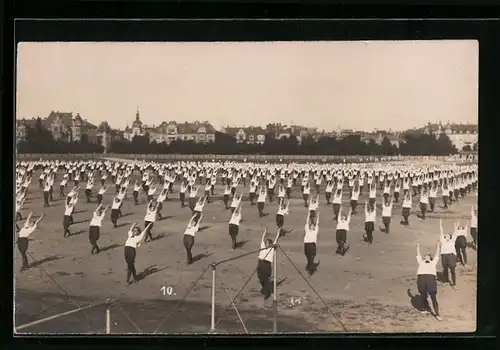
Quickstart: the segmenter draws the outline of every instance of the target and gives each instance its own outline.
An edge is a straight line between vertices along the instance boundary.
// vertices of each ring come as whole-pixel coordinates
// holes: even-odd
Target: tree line
[[[164,143],[149,142],[149,135],[135,136],[132,141],[124,140],[112,140],[107,151],[111,153],[132,154],[250,154],[277,155],[404,155],[424,156],[429,155],[450,155],[458,152],[446,134],[442,134],[437,138],[432,135],[405,135],[398,146],[393,145],[386,136],[379,145],[373,139],[367,143],[362,140],[360,135],[352,135],[339,139],[332,137],[322,137],[317,140],[307,136],[300,144],[295,136],[278,139],[274,137],[272,133],[268,133],[263,144],[256,144],[238,143],[235,138],[227,134],[216,132],[215,142],[203,144],[192,141],[177,140],[168,144]],[[18,143],[18,153],[101,153],[105,150],[102,145],[88,142],[84,137],[80,142],[66,142],[59,140],[54,140],[51,132],[43,127],[41,121],[37,121],[33,127],[27,127],[26,139]]]

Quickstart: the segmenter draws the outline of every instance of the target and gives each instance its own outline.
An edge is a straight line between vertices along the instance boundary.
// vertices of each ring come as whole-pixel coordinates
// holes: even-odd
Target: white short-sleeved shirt
[[[239,225],[240,224],[241,216],[242,215],[237,214],[233,214],[230,219],[229,224]]]
[[[184,233],[184,235],[194,236],[192,237],[194,237],[198,230],[198,225],[193,225],[195,226],[187,227]]]
[[[102,221],[104,217],[104,215],[102,216],[98,215],[94,215],[92,219],[91,218],[90,226],[96,226],[100,227],[102,225]]]
[[[261,242],[261,249],[262,249],[259,253],[259,257],[258,255],[259,260],[263,260],[267,261],[271,263],[273,262],[274,254],[273,249],[272,247],[268,248],[265,248],[265,243],[263,242]]]
[[[36,228],[36,225],[32,225],[34,226],[27,227],[23,226],[18,233],[18,237],[21,238],[26,238],[34,232]]]
[[[315,243],[317,242],[317,238],[319,231],[318,227],[315,227],[312,231],[306,224],[305,229],[304,243]]]
[[[441,254],[456,254],[455,243],[457,237],[456,235],[452,235],[452,239],[448,240],[442,238],[440,239],[441,245]]]
[[[417,271],[417,275],[432,275],[436,276],[437,272],[436,268],[438,261],[438,259],[434,259],[428,263],[425,262],[421,257],[422,256],[417,256],[418,267]]]

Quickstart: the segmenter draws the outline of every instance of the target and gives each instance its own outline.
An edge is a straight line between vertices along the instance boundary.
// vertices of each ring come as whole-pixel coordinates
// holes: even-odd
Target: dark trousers
[[[127,277],[126,281],[129,282],[131,275],[136,282],[137,280],[137,276],[135,267],[136,249],[132,247],[128,246],[125,246],[125,259],[127,266]]]
[[[467,253],[466,249],[467,243],[466,238],[463,236],[458,236],[455,242],[456,255],[458,259],[459,262],[463,265],[467,264]]]
[[[350,203],[352,211],[352,214],[355,214],[356,213],[356,209],[358,201],[353,199],[351,199]]]
[[[329,204],[330,204],[332,193],[333,192],[325,192],[325,197],[328,205]]]
[[[183,244],[185,248],[187,256],[187,263],[190,264],[193,262],[193,258],[192,253],[191,251],[194,244],[194,236],[188,235],[185,234],[183,238]]]
[[[443,279],[445,282],[449,282],[449,272],[451,275],[451,284],[454,285],[456,284],[456,262],[457,258],[456,258],[455,254],[441,254],[441,259],[443,270]]]
[[[391,217],[382,217],[382,221],[384,226],[384,231],[388,234],[390,229],[390,225]]]
[[[417,285],[418,291],[420,295],[423,308],[423,311],[431,311],[428,301],[428,296],[430,295],[433,306],[436,316],[439,316],[439,306],[437,300],[437,288],[436,277],[433,275],[417,275]]]
[[[28,244],[29,243],[28,238],[24,237],[20,237],[17,241],[18,249],[21,254],[22,260],[22,269],[26,269],[30,266],[29,265],[27,254]]]
[[[402,214],[403,220],[401,223],[405,225],[409,225],[409,222],[410,208],[404,208],[403,206],[402,210]]]
[[[309,194],[307,194],[303,193],[304,206],[307,207],[308,205]]]
[[[110,216],[111,221],[114,227],[117,227],[117,221],[119,217],[119,209],[111,209]]]
[[[470,233],[473,239],[474,245],[475,246],[477,246],[477,228],[470,228]]]
[[[338,218],[340,210],[340,204],[336,203],[333,204],[334,220],[338,220]]]
[[[145,227],[147,228],[149,225],[151,223],[151,225],[147,230],[145,238],[145,240],[143,241],[147,242],[149,238],[149,240],[153,240],[152,231],[153,225],[155,225],[149,221],[145,221]]]
[[[44,201],[44,207],[49,207],[49,193],[48,191],[44,191],[43,193]]]
[[[92,254],[101,252],[100,251],[100,250],[97,243],[98,240],[100,235],[100,227],[96,226],[90,226],[89,231],[89,241],[91,245],[92,248],[91,251]]]
[[[442,196],[443,202],[443,206],[446,210],[448,208],[449,200],[449,196],[445,195]]]
[[[97,195],[97,199],[99,205],[100,204],[102,203],[103,195],[98,193]]]
[[[430,212],[434,212],[435,205],[435,201],[436,201],[434,197],[429,197],[429,202]]]
[[[311,272],[314,265],[314,261],[316,256],[316,243],[312,242],[308,242],[310,243],[304,243],[304,253],[306,257],[307,262],[306,269],[309,272]]]
[[[399,199],[399,192],[394,192],[394,202],[397,203]]]
[[[278,228],[279,228],[283,227],[284,223],[284,216],[279,214],[277,214],[276,217],[276,224]]]
[[[261,293],[267,300],[271,296],[272,292],[272,285],[270,279],[272,272],[272,267],[270,262],[266,260],[259,259],[257,267],[257,275],[260,283],[262,287],[261,289]]]
[[[190,197],[189,200],[189,208],[193,213],[194,211],[194,209],[196,205],[197,199],[192,197]]]
[[[63,220],[63,225],[64,233],[63,237],[65,238],[70,236],[71,234],[69,230],[70,222],[71,220],[69,215],[64,215]]]
[[[336,236],[337,248],[336,253],[341,255],[343,256],[347,252],[346,241],[347,235],[347,231],[343,229],[338,229],[336,232]]]
[[[91,198],[91,191],[90,189],[86,189],[85,192],[87,203],[89,203]]]
[[[133,191],[133,196],[134,204],[137,205],[139,204],[138,199],[138,193],[139,195],[138,191],[133,190],[135,191]]]
[[[427,204],[428,203],[420,203],[421,217],[423,219],[425,219],[426,218]]]
[[[223,199],[224,204],[226,209],[229,209],[229,200],[230,196],[228,194],[224,194]]]
[[[237,244],[237,236],[239,232],[239,226],[234,224],[229,224],[229,234],[231,238],[232,244],[232,249],[235,249]]]
[[[60,186],[60,197],[64,197],[65,195],[64,191],[65,187],[64,186]]]
[[[259,218],[260,217],[264,216],[264,211],[263,213],[264,206],[264,202],[258,202],[257,205],[258,210],[259,214]]]
[[[365,241],[371,244],[373,241],[374,222],[365,222],[365,230],[366,236]]]

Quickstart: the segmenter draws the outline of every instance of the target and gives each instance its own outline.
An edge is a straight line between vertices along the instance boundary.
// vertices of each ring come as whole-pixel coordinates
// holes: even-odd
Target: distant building
[[[429,123],[424,127],[418,130],[427,134],[431,134],[438,138],[440,134],[446,134],[449,138],[453,145],[460,151],[466,146],[468,146],[472,149],[474,148],[474,144],[478,144],[478,125],[474,124],[460,124],[447,122],[444,126],[441,122],[435,124]]]
[[[74,117],[72,112],[67,112],[51,111],[48,117],[41,119],[42,125],[45,129],[50,131],[54,140],[60,140],[66,142],[77,142],[86,141],[92,143],[97,143],[97,126],[81,118],[79,114]],[[30,119],[22,119],[16,121],[16,138],[18,141],[25,140],[27,133],[27,128],[35,126],[37,118]]]
[[[190,140],[199,143],[215,142],[215,129],[209,122],[189,122],[179,123],[174,121],[164,122],[157,126],[145,126],[140,119],[139,112],[137,111],[135,120],[133,123],[131,128],[127,126],[123,134],[125,139],[131,141],[136,136],[148,136],[149,142],[164,143],[169,143],[176,140],[181,140],[186,141]]]
[[[361,140],[368,144],[372,139],[377,145],[381,145],[384,139],[387,138],[391,145],[394,146],[399,147],[400,145],[400,137],[399,133],[396,133],[388,131],[382,131],[376,130],[375,132],[371,133],[362,133],[361,136]]]
[[[265,140],[265,130],[260,127],[225,127],[221,129],[221,133],[225,133],[235,138],[237,143],[259,144],[263,144]]]

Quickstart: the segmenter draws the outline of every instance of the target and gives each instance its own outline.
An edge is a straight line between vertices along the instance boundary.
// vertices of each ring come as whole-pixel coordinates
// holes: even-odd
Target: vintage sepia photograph
[[[473,40],[414,41],[190,42],[24,42],[17,45],[16,78],[16,145],[14,243],[14,334],[159,334],[360,333],[472,332],[476,331],[478,225],[478,42]]]

